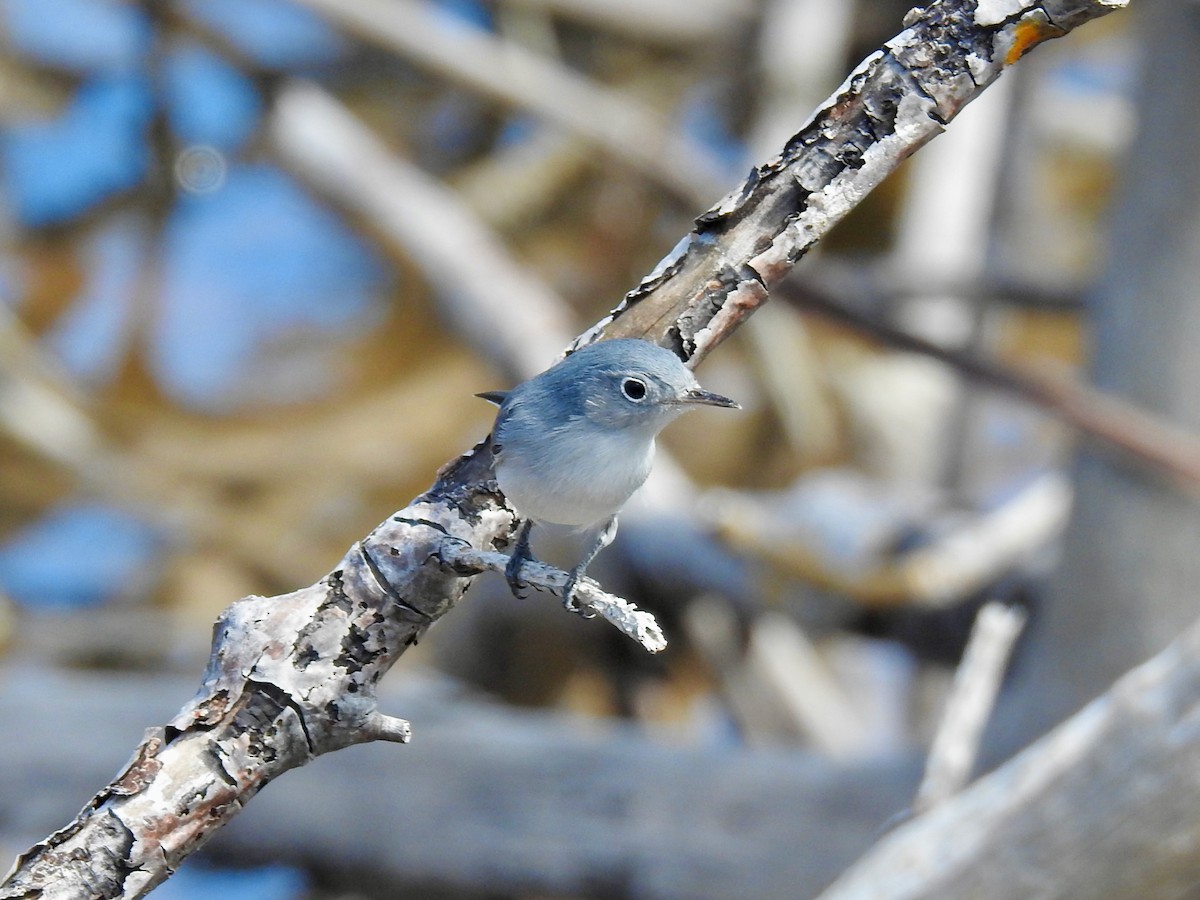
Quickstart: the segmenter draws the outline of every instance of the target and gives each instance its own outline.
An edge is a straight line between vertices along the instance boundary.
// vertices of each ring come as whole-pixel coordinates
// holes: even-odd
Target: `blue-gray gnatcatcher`
[[[586,346],[509,392],[488,392],[477,395],[500,406],[492,434],[497,484],[524,520],[505,574],[514,593],[525,587],[519,576],[523,563],[533,560],[528,539],[533,522],[575,526],[601,526],[597,541],[572,570],[563,591],[563,602],[571,609],[573,589],[594,557],[615,538],[618,511],[649,475],[655,453],[655,438],[666,425],[695,405],[741,408],[731,399],[702,389],[694,376],[671,351],[639,339],[613,339]]]

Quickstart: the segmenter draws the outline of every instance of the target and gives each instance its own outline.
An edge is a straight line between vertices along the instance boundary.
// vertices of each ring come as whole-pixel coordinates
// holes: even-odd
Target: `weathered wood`
[[[1101,254],[1106,264],[1087,303],[1091,381],[1132,408],[1150,410],[1171,428],[1156,428],[1143,417],[1125,419],[1124,433],[1167,458],[1169,469],[1188,477],[1186,493],[1104,454],[1083,453],[1075,468],[1076,500],[1072,522],[1063,541],[1063,558],[1047,593],[1044,612],[1030,633],[1026,665],[1016,673],[1009,703],[999,706],[1000,731],[1019,747],[1103,691],[1115,677],[1158,651],[1196,617],[1200,562],[1200,512],[1195,487],[1200,470],[1200,405],[1195,401],[1200,387],[1200,318],[1195,289],[1200,275],[1200,168],[1192,153],[1200,138],[1200,19],[1195,6],[1161,1],[1140,8],[1140,82],[1134,102],[1138,118],[1120,189],[1114,198],[1109,240]]]
[[[1200,882],[1200,672],[1200,622],[1159,655],[1121,678],[1109,691],[1038,742],[946,804],[892,833],[822,896],[821,900],[1038,900],[1081,898],[1092,900],[1155,900],[1188,896]]]
[[[621,893],[664,900],[709,897],[801,898],[816,893],[877,836],[880,826],[910,798],[920,769],[916,758],[839,766],[811,754],[715,746],[683,746],[650,739],[636,728],[506,708],[476,700],[439,681],[412,676],[386,699],[422,723],[418,740],[399,753],[388,747],[364,747],[316,761],[263,793],[208,845],[217,857],[232,863],[293,862],[332,874],[344,889],[365,888],[389,897],[425,884],[493,894],[538,892],[559,896],[611,896]],[[189,683],[182,677],[48,671],[36,684],[11,670],[0,673],[0,721],[21,723],[21,740],[0,743],[0,842],[47,831],[69,818],[91,786],[111,776],[146,723],[169,715]],[[34,797],[25,790],[34,781],[40,786]]]
[[[622,303],[603,329],[608,337],[647,335],[678,350],[684,357],[700,359],[758,306],[804,254],[907,157],[944,130],[946,123],[1035,44],[1067,33],[1073,27],[1125,5],[1128,0],[1062,0],[1053,4],[997,0],[954,2],[943,0],[909,12],[904,31],[866,58],[775,158],[755,167],[743,183],[697,220],[697,226]]]

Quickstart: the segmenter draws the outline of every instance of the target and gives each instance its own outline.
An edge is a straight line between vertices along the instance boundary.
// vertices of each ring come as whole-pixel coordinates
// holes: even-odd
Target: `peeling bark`
[[[1032,47],[1125,4],[1126,0],[1087,2],[972,2],[959,0],[910,11],[904,31],[866,58],[775,158],[754,167],[742,184],[696,220],[696,227],[606,319],[576,342],[585,343],[602,333],[606,337],[647,337],[670,347],[694,365],[767,299],[768,293],[823,236],[908,156],[933,137],[969,102]]]
[[[375,686],[397,658],[460,599],[472,580],[445,559],[455,546],[503,551],[517,522],[492,481],[490,445],[486,441],[440,470],[435,485],[353,547],[333,572],[312,586],[275,598],[250,597],[232,604],[216,623],[211,659],[198,694],[167,726],[151,729],[123,772],[87,804],[74,822],[24,853],[0,889],[0,898],[138,897],[164,880],[269,781],[323,753],[371,740],[407,741],[407,723],[378,712]],[[602,322],[576,340],[576,347],[602,337],[638,336],[667,345],[692,365],[700,361],[766,299],[770,288],[873,187],[941,129],[967,103],[1031,46],[1123,5],[1127,0],[1060,0],[1044,3],[943,0],[909,14],[904,31],[865,61],[776,158],[755,168],[744,183],[697,220],[694,232]]]

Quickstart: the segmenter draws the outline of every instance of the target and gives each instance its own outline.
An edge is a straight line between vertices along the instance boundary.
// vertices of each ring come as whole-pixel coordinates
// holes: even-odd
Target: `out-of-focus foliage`
[[[339,356],[384,318],[397,278],[375,247],[255,146],[269,98],[248,72],[150,6],[94,0],[11,1],[0,6],[10,68],[22,70],[29,91],[6,95],[0,136],[0,174],[7,217],[3,302],[15,309],[20,340],[38,343],[57,370],[51,383],[67,392],[81,387],[95,429],[118,442],[157,433],[161,417],[176,413],[208,435],[222,431],[221,419],[195,419],[196,413],[231,416],[330,397],[345,376]],[[124,551],[126,529],[96,524],[87,535],[91,561],[74,554],[71,567],[54,562],[65,549],[63,523],[86,529],[95,516],[76,509],[32,523],[43,503],[29,496],[25,511],[11,505],[7,526],[22,529],[5,551],[0,580],[13,597],[29,604],[85,602],[161,589],[153,577],[113,577],[160,570],[141,552]],[[346,53],[346,42],[313,14],[284,2],[192,3],[191,13],[266,69],[311,72],[334,63]],[[109,514],[142,519],[167,547],[164,516],[147,516],[146,503],[170,505],[168,497],[97,496],[90,485],[88,505],[117,504]],[[140,464],[134,451],[121,464],[136,471]]]

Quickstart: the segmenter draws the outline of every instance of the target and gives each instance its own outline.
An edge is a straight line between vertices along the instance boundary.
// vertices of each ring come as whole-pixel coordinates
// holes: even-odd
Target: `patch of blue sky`
[[[215,897],[224,900],[301,900],[308,895],[308,885],[306,876],[297,869],[276,865],[244,869],[221,869],[205,868],[189,862],[155,890],[156,897],[162,900],[210,900]]]
[[[346,44],[343,38],[315,13],[284,0],[183,0],[183,5],[191,15],[220,32],[231,42],[254,59],[260,66],[277,70],[302,69],[322,66],[336,61],[344,52]]]
[[[106,383],[114,377],[128,349],[134,330],[135,299],[142,267],[146,260],[148,239],[143,222],[133,215],[110,218],[100,229],[89,237],[82,248],[86,281],[82,291],[72,302],[45,337],[46,344],[67,370],[81,384],[94,386]]]
[[[62,114],[54,120],[15,124],[0,132],[0,178],[9,208],[23,225],[36,227],[68,221],[116,193],[131,188],[144,179],[149,162],[146,134],[154,106],[147,81],[137,74],[96,77],[85,82]]]
[[[382,314],[381,294],[390,284],[388,271],[375,254],[330,211],[317,203],[284,174],[268,165],[233,165],[223,186],[213,193],[181,198],[164,229],[162,297],[149,354],[151,365],[164,391],[176,400],[205,410],[224,410],[243,393],[242,382],[260,373],[263,354],[275,343],[309,331],[335,340],[355,333]]]
[[[747,148],[745,142],[730,130],[725,112],[717,98],[717,85],[710,83],[701,83],[686,93],[678,113],[679,126],[684,133],[709,150],[713,157],[732,172],[738,170],[746,158]]]
[[[468,25],[483,30],[494,30],[494,17],[491,10],[486,5],[475,0],[436,0],[431,5],[434,10],[446,24]]]
[[[1133,94],[1138,70],[1138,58],[1132,47],[1127,42],[1107,41],[1100,44],[1101,52],[1096,52],[1096,47],[1088,48],[1093,51],[1076,54],[1062,54],[1045,67],[1045,75],[1057,86],[1084,94]]]
[[[501,147],[513,147],[528,143],[536,139],[542,132],[544,125],[536,116],[514,113],[506,118],[497,137],[497,145]]]
[[[0,5],[0,17],[9,45],[22,55],[38,63],[75,72],[90,73],[129,71],[139,66],[150,44],[152,26],[137,5],[119,0],[4,0]]]
[[[262,113],[262,101],[253,83],[236,69],[216,55],[196,44],[186,43],[175,47],[166,55],[162,82],[167,113],[172,129],[183,143],[208,145],[226,153],[235,153],[244,145],[258,124]]]
[[[56,507],[0,544],[0,588],[17,602],[25,607],[52,610],[65,610],[98,605],[126,592],[131,584],[146,582],[138,577],[154,560],[161,548],[161,537],[154,529],[130,514],[96,503],[71,503]]]

